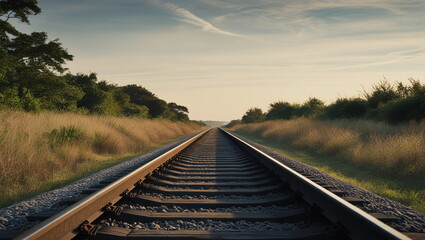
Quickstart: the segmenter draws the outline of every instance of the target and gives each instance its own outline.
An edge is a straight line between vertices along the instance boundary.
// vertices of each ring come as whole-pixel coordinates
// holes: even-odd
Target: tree
[[[394,123],[394,124],[412,121],[412,120],[419,122],[425,118],[425,95],[420,96],[415,96],[399,100],[386,105],[381,108],[379,112],[378,119],[386,121],[390,123]]]
[[[172,115],[170,119],[172,120],[179,121],[189,121],[188,112],[189,114],[187,107],[179,105],[173,102],[169,103],[168,102],[167,106]]]
[[[360,118],[364,116],[367,110],[367,103],[364,99],[358,98],[350,98],[352,99],[344,98],[340,98],[335,102],[328,106],[325,111],[325,117],[333,119],[341,119]]]
[[[40,13],[41,9],[37,5],[37,0],[2,0],[0,3],[0,46],[4,48],[10,41],[10,36],[16,36],[20,34],[13,25],[12,26],[9,22],[10,19],[17,19],[22,22],[29,24],[29,19],[27,18],[31,15],[36,15]]]
[[[3,0],[1,1],[0,2],[0,17],[2,21],[7,22],[8,22],[8,20],[13,18],[18,19],[22,22],[29,23],[28,16],[31,15],[35,15],[41,12],[41,9],[37,6],[38,2],[37,0]]]
[[[394,88],[388,81],[385,80],[373,86],[373,90],[371,94],[366,92],[364,94],[367,100],[369,107],[373,109],[396,99],[400,97],[399,96]]]
[[[164,100],[160,99],[157,97],[151,92],[146,89],[146,88],[132,84],[133,85],[128,85],[123,87],[123,91],[130,96],[130,102],[139,105],[148,107],[150,116],[151,118],[155,118],[162,117],[162,116],[167,109],[167,104]]]
[[[114,87],[113,85],[109,86],[106,82],[97,82],[97,77],[95,73],[92,73],[88,75],[82,74],[72,75],[68,75],[70,78],[70,82],[80,88],[84,92],[84,96],[78,100],[78,108],[82,108],[86,109],[91,113],[113,115],[121,115],[121,112],[119,108],[118,103],[114,97],[112,90]]]
[[[62,66],[68,60],[73,60],[73,56],[68,53],[61,45],[58,39],[51,41],[48,40],[47,32],[34,32],[30,34],[18,34],[11,43],[7,45],[8,51],[13,61],[17,63],[19,67],[29,67],[41,72],[54,71],[61,73],[68,69]]]
[[[397,93],[400,97],[401,98],[407,98],[411,97],[424,96],[425,94],[425,85],[422,85],[419,80],[416,80],[412,78],[409,78],[410,86],[406,86],[401,82],[397,83]]]
[[[148,118],[149,116],[149,110],[146,106],[142,106],[135,104],[129,103],[129,104],[124,106],[123,113],[127,116],[132,116],[142,118]]]
[[[9,21],[11,19],[17,19],[21,22],[29,24],[28,16],[38,14],[42,11],[37,5],[37,0],[2,0],[0,3],[0,47],[7,53],[10,60],[16,63],[20,66],[29,66],[37,68],[39,70],[45,70],[45,68],[49,68],[54,71],[63,72],[66,70],[62,65],[68,60],[72,60],[72,56],[66,50],[62,48],[61,43],[56,39],[52,41],[48,41],[47,33],[43,32],[34,32],[30,34],[25,34],[18,31]]]
[[[265,115],[260,108],[250,108],[245,114],[242,118],[242,122],[245,123],[252,123],[261,122],[265,120]]]
[[[9,86],[9,81],[6,76],[9,72],[13,71],[15,66],[12,61],[11,56],[9,53],[9,46],[12,42],[11,38],[17,37],[21,33],[8,21],[13,18],[25,23],[29,23],[28,16],[31,15],[35,15],[41,12],[41,9],[37,5],[37,0],[1,0],[0,3],[0,90],[5,89]]]
[[[325,106],[324,102],[317,98],[309,98],[301,107],[299,111],[300,111],[299,116],[308,117],[315,117],[319,115],[323,110],[325,107]]]
[[[295,107],[291,104],[287,102],[278,101],[278,102],[271,103],[270,106],[269,110],[267,113],[266,117],[268,120],[283,119],[290,119],[293,117],[295,109]]]
[[[386,121],[390,123],[401,123],[411,121],[420,121],[425,118],[425,85],[422,85],[419,80],[409,78],[410,85],[404,85],[400,82],[396,84],[396,88],[397,98],[385,104],[374,110],[374,115],[370,114],[375,119],[382,120]]]
[[[8,84],[9,83],[6,77],[6,74],[10,71],[12,70],[12,65],[10,61],[9,57],[5,49],[1,48],[0,49],[0,89],[6,87]]]
[[[168,103],[167,105],[172,111],[177,112],[185,113],[189,113],[188,108],[184,106],[178,105],[176,103],[172,102]]]
[[[41,109],[41,105],[40,100],[34,97],[29,90],[24,88],[20,91],[18,88],[14,87],[15,88],[7,88],[3,90],[3,93],[0,92],[0,108],[7,108],[15,110],[36,111],[40,110]]]

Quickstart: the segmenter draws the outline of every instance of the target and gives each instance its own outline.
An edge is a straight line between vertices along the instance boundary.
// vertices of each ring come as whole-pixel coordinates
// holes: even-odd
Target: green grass
[[[425,213],[425,184],[423,180],[405,178],[399,178],[385,174],[373,168],[364,168],[349,162],[340,161],[337,157],[327,157],[306,151],[304,151],[282,144],[277,144],[269,140],[266,140],[250,135],[238,133],[239,135],[258,143],[273,149],[282,154],[290,158],[312,166],[336,178],[352,184],[375,193],[381,196],[397,201],[420,212]]]

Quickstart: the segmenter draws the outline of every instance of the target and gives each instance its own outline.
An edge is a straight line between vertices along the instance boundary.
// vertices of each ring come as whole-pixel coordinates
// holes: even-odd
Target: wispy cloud
[[[176,15],[182,18],[179,20],[187,23],[193,25],[200,27],[204,31],[213,33],[237,37],[244,37],[246,36],[226,31],[223,30],[215,26],[209,22],[197,16],[191,12],[172,3],[168,3],[164,5]]]
[[[405,50],[401,51],[397,51],[389,53],[382,58],[386,58],[391,57],[391,59],[385,60],[378,60],[378,61],[361,64],[352,65],[339,67],[328,69],[326,70],[328,71],[332,71],[343,70],[361,68],[376,66],[381,65],[393,64],[396,63],[400,65],[403,61],[415,59],[418,59],[418,61],[425,56],[424,52],[422,48],[416,48],[418,49]]]
[[[386,60],[380,61],[367,63],[354,65],[350,65],[332,68],[327,69],[324,71],[334,71],[352,69],[363,68],[367,67],[383,65],[397,63],[405,59],[408,59],[408,57],[399,57],[401,58]]]
[[[287,0],[277,1],[273,0],[251,1],[237,0],[233,1],[219,0],[201,0],[205,3],[218,8],[223,5],[220,9],[222,14],[214,18],[213,23],[218,23],[234,25],[238,25],[239,27],[253,30],[267,30],[271,32],[279,32],[292,34],[302,32],[315,34],[320,33],[326,34],[335,32],[335,26],[339,32],[344,32],[346,24],[358,23],[362,25],[357,29],[350,29],[351,33],[362,32],[364,27],[370,26],[365,21],[381,22],[384,28],[375,27],[375,31],[388,31],[401,30],[421,23],[424,15],[419,10],[424,8],[424,1],[412,0],[408,1],[386,0],[360,0],[356,1],[346,0],[335,1],[329,0],[318,1],[314,0],[307,0],[303,1],[293,0]]]

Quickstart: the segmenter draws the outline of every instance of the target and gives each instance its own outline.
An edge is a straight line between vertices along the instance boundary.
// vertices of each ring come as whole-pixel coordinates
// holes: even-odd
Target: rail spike
[[[115,206],[110,202],[104,207],[104,211],[106,212],[115,214],[117,216],[121,214],[124,208],[120,206]]]
[[[124,193],[121,193],[121,195],[122,197],[135,198],[137,194],[138,193],[132,193],[127,189],[122,192]]]
[[[80,233],[85,234],[83,235],[95,236],[98,231],[101,227],[101,226],[96,225],[88,223],[90,222],[86,220],[79,226]]]

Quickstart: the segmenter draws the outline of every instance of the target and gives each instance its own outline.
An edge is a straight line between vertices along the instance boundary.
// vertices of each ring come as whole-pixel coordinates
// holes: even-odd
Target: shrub
[[[388,104],[381,108],[378,114],[378,118],[388,121],[390,123],[399,123],[411,121],[416,121],[418,122],[425,118],[425,95],[421,96],[406,98],[390,104]]]
[[[327,107],[324,114],[325,118],[336,119],[344,119],[359,118],[363,117],[367,110],[367,102],[364,100],[360,98],[350,98],[352,99],[344,98],[340,98],[334,103]]]
[[[83,131],[80,129],[76,127],[71,125],[72,126],[62,127],[59,129],[54,129],[50,132],[47,134],[51,147],[53,147],[61,145],[65,143],[74,142],[80,140],[82,140],[85,135]]]
[[[142,106],[135,104],[133,104],[129,103],[128,105],[124,107],[124,114],[127,116],[133,116],[143,118],[148,118],[149,116],[149,110],[146,106]]]
[[[41,109],[41,103],[39,99],[35,98],[29,90],[23,87],[21,101],[22,109],[26,111],[35,112],[40,111]]]
[[[324,102],[317,98],[310,98],[300,107],[299,111],[298,116],[307,117],[316,117],[321,114],[325,106]]]
[[[270,104],[270,108],[266,116],[268,120],[285,119],[290,120],[288,119],[292,119],[295,113],[298,108],[288,102],[285,102],[279,101],[274,103]]]
[[[23,88],[19,89],[18,87],[13,87],[11,88],[6,88],[0,92],[0,108],[7,108],[15,110],[23,110],[31,112],[35,112],[41,110],[41,104],[39,99],[34,97],[30,90]]]
[[[242,122],[245,123],[250,123],[261,122],[265,120],[265,116],[261,109],[259,108],[250,108],[245,114],[242,118]]]
[[[0,108],[4,108],[15,109],[17,110],[21,109],[21,100],[19,96],[19,92],[17,87],[12,87],[14,88],[7,88],[0,92]]]
[[[369,107],[373,109],[378,107],[384,104],[392,101],[399,98],[400,96],[395,89],[388,81],[385,80],[373,86],[373,90],[370,94],[365,92],[364,94],[367,100]]]

